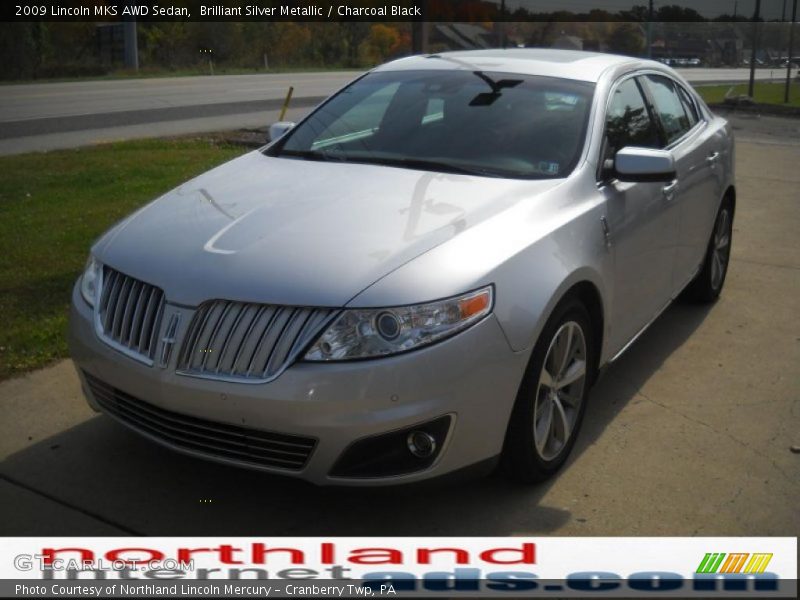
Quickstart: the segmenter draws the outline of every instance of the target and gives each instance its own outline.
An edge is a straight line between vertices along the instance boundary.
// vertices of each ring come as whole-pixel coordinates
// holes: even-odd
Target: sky
[[[604,9],[613,12],[628,9],[635,5],[647,5],[649,0],[506,0],[507,7],[512,10],[518,6],[524,6],[530,10],[541,11],[566,10],[577,12],[587,12],[594,8]],[[755,0],[655,0],[655,7],[675,4],[695,9],[707,18],[712,18],[722,14],[733,14],[735,6],[739,15],[752,16],[755,6]],[[765,20],[780,19],[782,15],[784,0],[761,0],[761,15]],[[786,0],[786,20],[791,19],[792,5],[792,0]]]

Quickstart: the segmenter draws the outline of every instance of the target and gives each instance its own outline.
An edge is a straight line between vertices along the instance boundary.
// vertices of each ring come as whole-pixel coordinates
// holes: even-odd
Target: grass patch
[[[188,179],[243,152],[241,148],[198,139],[130,141],[81,149],[0,157],[0,313],[3,317],[0,333],[0,379],[43,366],[54,360],[67,356],[66,327],[72,285],[82,269],[93,241],[112,224],[135,209]]]
[[[759,82],[754,85],[754,100],[759,103],[784,105],[785,80],[780,82]],[[726,95],[733,87],[732,95],[736,96],[748,93],[748,84],[739,84],[735,85],[702,85],[695,88],[708,104],[723,103]],[[800,107],[800,83],[792,82],[790,90],[790,101],[788,106]]]

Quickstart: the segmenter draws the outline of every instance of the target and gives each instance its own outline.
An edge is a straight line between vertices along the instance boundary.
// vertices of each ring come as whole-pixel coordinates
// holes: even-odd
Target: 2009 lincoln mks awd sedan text
[[[512,476],[523,481],[541,481],[562,466],[576,440],[590,389],[600,368],[614,360],[684,288],[696,298],[713,302],[723,287],[730,253],[735,197],[731,127],[713,114],[685,81],[663,64],[618,56],[564,51],[519,49],[448,53],[407,58],[374,69],[329,98],[299,124],[275,123],[273,142],[189,181],[118,223],[97,241],[72,296],[70,347],[90,404],[157,442],[192,455],[299,477],[320,484],[383,484],[415,481],[499,461]]]

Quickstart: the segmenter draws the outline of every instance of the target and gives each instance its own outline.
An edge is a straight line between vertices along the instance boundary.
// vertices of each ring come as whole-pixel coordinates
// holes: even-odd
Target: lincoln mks
[[[541,481],[561,468],[576,441],[593,382],[680,293],[705,302],[716,300],[726,279],[736,198],[731,127],[712,113],[688,83],[664,64],[619,56],[568,51],[516,49],[432,54],[397,60],[371,70],[327,99],[299,123],[274,123],[272,142],[179,186],[116,224],[95,243],[72,295],[70,349],[90,405],[163,446],[198,457],[298,477],[320,484],[370,485],[408,482],[498,465],[520,482]]]

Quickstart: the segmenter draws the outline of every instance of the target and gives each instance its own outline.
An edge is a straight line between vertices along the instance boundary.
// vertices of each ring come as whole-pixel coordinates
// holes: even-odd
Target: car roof
[[[503,72],[546,76],[590,82],[597,82],[605,72],[616,67],[649,67],[663,69],[663,65],[652,61],[611,54],[568,50],[524,48],[445,52],[413,56],[393,61],[377,67],[375,71],[454,69]]]

